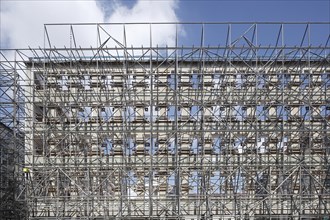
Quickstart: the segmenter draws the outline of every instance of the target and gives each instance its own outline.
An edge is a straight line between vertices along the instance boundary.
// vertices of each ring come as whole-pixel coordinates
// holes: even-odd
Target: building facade
[[[177,32],[174,46],[153,45],[151,28],[165,24],[147,24],[150,28],[149,47],[127,47],[125,37],[115,40],[110,31],[103,40],[101,34],[98,48],[53,48],[50,44],[24,62],[28,79],[26,84],[25,151],[25,193],[30,219],[147,219],[266,219],[314,219],[325,218],[330,215],[330,129],[330,87],[329,42],[315,46],[311,44],[309,33],[314,25],[324,27],[329,24],[190,24],[200,31],[200,46],[181,46]],[[206,42],[207,26],[218,25],[227,29],[225,42],[219,42],[221,46],[209,46]],[[298,41],[298,46],[287,45],[284,41],[284,28],[290,25],[296,25],[305,30]],[[265,45],[261,39],[263,26],[279,30],[272,45]],[[248,26],[235,39],[235,27]],[[120,24],[124,34],[129,25]],[[95,25],[101,30],[107,29],[106,25]],[[75,38],[72,31],[70,38],[75,46]],[[189,24],[169,24],[177,27]],[[329,39],[328,31],[323,38]],[[110,45],[111,39],[117,46]],[[83,54],[91,51],[91,56]]]

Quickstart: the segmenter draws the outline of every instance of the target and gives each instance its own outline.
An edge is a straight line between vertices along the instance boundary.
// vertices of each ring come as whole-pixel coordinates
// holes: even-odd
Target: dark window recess
[[[146,106],[145,111],[148,111],[148,107],[147,108]]]
[[[41,106],[36,106],[35,109],[35,119],[40,122],[43,120],[43,107]]]

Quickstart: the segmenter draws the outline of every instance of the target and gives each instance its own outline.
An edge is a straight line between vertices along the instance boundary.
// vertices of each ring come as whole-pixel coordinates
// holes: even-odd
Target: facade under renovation
[[[326,219],[330,217],[330,45],[329,23],[204,23],[158,23],[152,24],[71,24],[45,25],[45,40],[43,48],[14,51],[14,60],[1,59],[1,73],[15,72],[15,86],[22,88],[24,99],[19,99],[13,92],[11,102],[24,105],[24,116],[14,122],[12,128],[24,133],[24,161],[19,163],[21,184],[16,188],[15,199],[26,206],[25,213],[28,219],[272,219]],[[97,36],[97,47],[79,47],[79,37],[75,31],[83,26],[91,27]],[[155,31],[163,26],[172,26],[174,30],[172,45],[153,43]],[[51,29],[68,29],[69,47],[56,47],[52,44]],[[128,42],[131,28],[137,26],[144,30],[148,45],[131,46]],[[112,30],[120,31],[120,37],[112,35]]]

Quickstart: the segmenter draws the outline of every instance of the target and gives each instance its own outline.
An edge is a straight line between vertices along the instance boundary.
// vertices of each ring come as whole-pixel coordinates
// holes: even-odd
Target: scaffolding
[[[23,176],[21,175],[21,171],[24,160],[24,130],[22,126],[24,119],[22,97],[23,99],[22,89],[17,84],[18,73],[12,68],[5,68],[8,63],[0,62],[0,140],[0,219],[4,219],[8,220],[15,219],[23,219],[25,215],[25,208],[24,195],[21,195],[19,200],[18,196],[23,189]]]
[[[8,76],[13,80],[14,93],[9,96],[15,113],[1,118],[14,123],[13,129],[24,133],[24,149],[16,147],[24,152],[24,163],[19,164],[22,168],[22,183],[14,198],[26,202],[28,219],[248,219],[325,219],[330,216],[330,42],[329,23],[149,23],[127,24],[46,24],[44,47],[1,51],[1,77]],[[96,34],[95,46],[81,46],[82,36],[92,31]],[[174,31],[167,43],[156,34],[164,27]],[[132,45],[135,30],[143,30],[143,46]],[[67,35],[66,45],[54,43],[51,33]],[[23,104],[25,109],[16,109]]]

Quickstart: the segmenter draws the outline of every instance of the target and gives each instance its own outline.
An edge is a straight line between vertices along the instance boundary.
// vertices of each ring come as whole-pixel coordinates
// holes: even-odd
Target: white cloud
[[[1,4],[6,5],[1,13],[1,31],[2,37],[9,39],[10,47],[15,48],[22,48],[43,46],[44,38],[44,28],[43,24],[48,23],[63,23],[86,22],[102,22],[103,16],[102,12],[98,7],[94,1],[13,1],[11,2],[7,1]],[[68,35],[69,27],[66,27],[66,31],[61,30],[58,32],[50,33],[52,38],[58,42],[58,46],[62,46],[70,41],[70,35]],[[90,34],[86,33],[86,39],[92,40]]]
[[[117,4],[117,7],[114,8],[114,13],[109,17],[107,21],[111,23],[116,22],[132,23],[137,22],[178,22],[179,20],[176,11],[178,7],[178,1],[175,0],[165,1],[139,0],[131,9],[121,4]],[[126,29],[127,47],[132,45],[137,46],[143,45],[148,46],[150,45],[150,25],[126,25]],[[176,25],[152,25],[152,43],[154,46],[159,45],[174,45],[175,41],[176,29]]]
[[[96,1],[6,1],[1,3],[1,22],[0,26],[1,40],[1,47],[5,46],[11,48],[43,47],[44,41],[44,23],[93,23],[116,22],[122,23],[129,22],[178,22],[179,20],[176,14],[178,3],[176,0],[163,1],[139,0],[130,8],[117,1],[112,2],[112,13],[108,16],[105,15],[105,11],[100,8]],[[127,41],[127,45],[141,46],[139,45],[149,46],[149,25],[141,26],[126,26]],[[74,26],[75,37],[78,44],[84,47],[95,46],[97,41],[97,35],[96,26]],[[70,26],[47,26],[48,33],[51,40],[52,45],[57,47],[70,46]],[[175,25],[165,25],[153,27],[153,39],[154,45],[158,45],[173,44],[175,37]],[[106,31],[123,43],[123,31],[122,27],[104,26]]]

